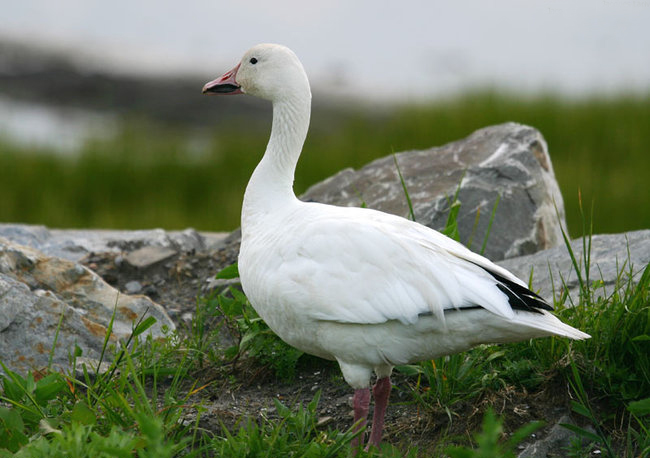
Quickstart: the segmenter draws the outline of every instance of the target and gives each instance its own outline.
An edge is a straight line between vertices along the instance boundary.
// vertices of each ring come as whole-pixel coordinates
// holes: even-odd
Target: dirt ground
[[[203,405],[206,410],[202,415],[202,427],[216,432],[222,423],[231,429],[244,418],[274,418],[276,414],[273,399],[278,399],[286,405],[309,403],[318,390],[323,391],[318,409],[320,425],[324,428],[346,429],[352,424],[351,389],[344,381],[336,364],[313,357],[302,357],[294,382],[287,382],[275,379],[266,369],[244,362],[228,373],[221,368],[209,368],[196,376],[200,379],[198,386],[209,384],[195,396],[194,401]],[[432,450],[441,436],[458,437],[461,442],[467,442],[467,435],[479,428],[484,413],[489,406],[507,418],[505,428],[507,433],[526,423],[535,420],[544,420],[547,426],[538,432],[536,437],[543,437],[558,419],[569,412],[569,388],[551,380],[539,392],[531,393],[510,387],[485,395],[471,403],[456,405],[450,417],[442,407],[424,407],[414,401],[411,392],[417,381],[396,372],[392,378],[394,384],[386,419],[385,440],[406,450],[410,446],[417,446],[424,450]],[[209,293],[215,287],[211,280],[221,268],[234,262],[238,246],[233,245],[219,251],[208,253],[183,253],[145,269],[136,269],[123,262],[114,254],[91,255],[84,263],[99,274],[109,283],[126,293],[128,282],[138,281],[142,292],[165,307],[179,328],[186,327],[195,311],[197,296]]]

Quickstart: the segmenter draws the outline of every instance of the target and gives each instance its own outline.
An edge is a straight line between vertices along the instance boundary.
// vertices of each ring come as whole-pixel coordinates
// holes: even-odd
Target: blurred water
[[[7,141],[23,146],[27,152],[31,148],[45,148],[63,156],[75,156],[83,146],[85,142],[92,138],[108,138],[114,135],[117,129],[117,122],[111,114],[102,114],[86,110],[39,105],[21,102],[0,96],[0,138]]]
[[[480,0],[403,0],[398,3],[372,0],[313,2],[291,0],[228,2],[221,0],[137,0],[92,1],[70,0],[26,0],[19,2],[5,2],[0,19],[0,37],[64,51],[81,66],[105,71],[165,76],[187,73],[201,76],[200,81],[207,81],[235,64],[247,47],[259,42],[278,42],[288,45],[299,55],[316,90],[334,100],[355,101],[359,99],[386,102],[417,102],[462,91],[468,87],[489,86],[524,92],[553,91],[568,97],[650,91],[650,0],[498,0],[487,2]],[[116,127],[110,114],[27,104],[0,98],[0,134],[26,145],[47,145],[64,154],[74,154],[89,137],[110,135]]]

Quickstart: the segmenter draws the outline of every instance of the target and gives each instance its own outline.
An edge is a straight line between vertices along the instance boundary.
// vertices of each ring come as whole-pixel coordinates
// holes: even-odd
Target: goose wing
[[[275,275],[279,291],[289,292],[283,296],[284,303],[291,303],[313,319],[349,323],[379,323],[391,320],[412,324],[422,315],[433,314],[444,320],[445,310],[481,307],[507,319],[513,318],[515,308],[550,309],[549,305],[526,288],[525,284],[508,272],[438,232],[399,217],[366,209],[332,207],[310,203],[309,210],[303,209],[301,221],[291,233],[291,243],[285,243],[280,254],[281,260]]]

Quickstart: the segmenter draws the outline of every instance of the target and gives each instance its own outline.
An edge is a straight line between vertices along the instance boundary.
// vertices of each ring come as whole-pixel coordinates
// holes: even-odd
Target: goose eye
[[[249,62],[252,64],[255,64],[259,61],[254,57],[252,58],[251,58]]]

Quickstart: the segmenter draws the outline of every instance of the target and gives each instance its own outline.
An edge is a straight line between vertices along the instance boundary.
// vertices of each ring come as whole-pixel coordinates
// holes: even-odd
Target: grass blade
[[[487,227],[483,243],[480,250],[479,254],[483,255],[487,246],[488,238],[491,231],[491,228],[494,221],[498,205],[499,205],[501,195],[498,194],[494,204],[490,218],[488,222],[488,227]]]
[[[409,210],[409,217],[412,221],[416,221],[412,202],[410,196],[407,189],[406,184],[398,164],[397,155],[393,153],[393,157],[394,161],[398,174],[406,199]]]

